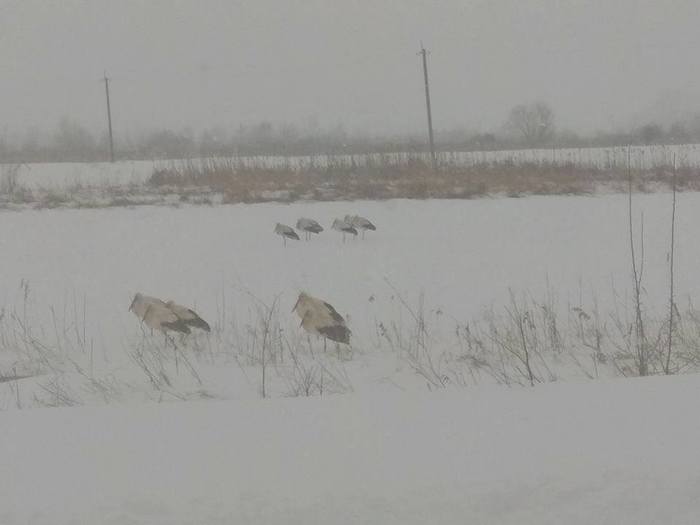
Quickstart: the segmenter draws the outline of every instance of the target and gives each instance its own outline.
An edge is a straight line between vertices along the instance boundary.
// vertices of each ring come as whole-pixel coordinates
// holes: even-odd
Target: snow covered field
[[[700,455],[696,452],[700,433],[700,420],[693,416],[700,390],[700,376],[678,376],[580,384],[545,385],[534,389],[481,389],[459,392],[239,402],[215,402],[118,408],[38,410],[4,414],[0,443],[0,522],[4,525],[28,524],[201,525],[238,523],[265,524],[426,524],[604,524],[615,525],[696,524],[700,515]]]
[[[265,350],[275,370],[267,375],[268,396],[298,395],[304,381],[326,382],[325,393],[425,388],[453,372],[455,364],[488,360],[490,350],[472,351],[467,337],[486,310],[504,317],[513,296],[534,299],[533,316],[546,306],[565,316],[578,306],[591,313],[595,302],[605,325],[613,323],[608,314],[629,306],[630,278],[625,196],[553,197],[459,201],[404,201],[166,208],[161,207],[5,212],[0,223],[0,248],[5,256],[0,288],[4,309],[0,322],[2,375],[38,375],[19,384],[0,384],[0,407],[106,403],[164,399],[149,373],[167,374],[165,399],[207,397],[240,399],[259,396],[262,388],[259,367]],[[151,337],[127,309],[137,291],[193,306],[214,328],[212,335],[181,342],[182,354],[195,362],[197,374],[184,374],[157,334]],[[650,316],[664,316],[667,309],[669,194],[636,196],[635,215],[645,212],[644,309]],[[314,361],[321,349],[315,339],[307,340],[291,310],[301,289],[331,302],[347,320],[353,333],[352,354],[333,348],[321,366]],[[700,296],[700,284],[695,277],[700,247],[694,240],[700,194],[679,195],[677,226],[676,280],[677,302],[682,308]],[[328,227],[333,217],[360,212],[379,226],[364,239],[343,241],[339,233],[329,230],[308,241],[286,243],[272,233],[276,221],[293,224],[299,215],[314,217]],[[610,375],[585,352],[583,358],[555,352],[555,365],[539,363],[542,381],[574,376]],[[310,359],[300,371],[289,367],[294,349]],[[482,383],[484,376],[475,377],[449,377],[465,386]],[[265,330],[273,332],[275,348],[260,348]],[[157,370],[146,371],[142,358],[155,352]],[[500,371],[498,383],[519,382]],[[268,325],[260,325],[272,308]],[[36,400],[36,387],[45,393]],[[434,368],[426,379],[424,368]],[[539,303],[549,296],[552,304]]]
[[[0,216],[0,301],[0,376],[33,376],[0,382],[3,430],[0,443],[0,523],[212,524],[217,523],[695,523],[700,515],[697,443],[700,426],[689,414],[700,389],[699,376],[618,380],[621,347],[598,359],[585,345],[574,351],[548,348],[533,356],[537,384],[530,389],[515,356],[500,369],[468,344],[483,314],[492,310],[498,324],[515,302],[526,306],[528,323],[550,308],[565,316],[581,305],[590,315],[595,301],[606,324],[614,324],[609,314],[628,305],[630,287],[626,195],[586,197],[532,197],[520,199],[361,202],[5,211]],[[669,194],[635,195],[635,218],[644,213],[644,313],[662,318],[667,310]],[[150,335],[127,309],[137,290],[192,306],[212,325],[212,333],[177,341],[178,355],[157,335]],[[694,240],[700,216],[700,193],[678,195],[676,270],[677,303],[682,310],[700,296],[696,270],[700,247]],[[354,335],[350,350],[308,341],[291,309],[301,289],[328,300],[346,317]],[[283,243],[272,231],[276,222],[291,224],[301,215],[318,219],[324,226],[349,212],[371,217],[379,230],[343,243],[340,233],[328,230],[308,241]],[[265,400],[261,400],[263,364],[266,370]]]

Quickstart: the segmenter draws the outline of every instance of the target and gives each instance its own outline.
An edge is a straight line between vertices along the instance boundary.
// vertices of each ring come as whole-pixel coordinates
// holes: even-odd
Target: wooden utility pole
[[[105,71],[103,80],[105,84],[106,103],[107,107],[108,131],[109,136],[110,156],[110,162],[114,163],[114,156],[113,135],[112,128],[111,109],[110,105],[109,84],[110,79],[106,75]]]
[[[427,114],[429,136],[431,159],[433,169],[437,171],[437,162],[435,150],[433,129],[432,122],[431,103],[430,99],[429,84],[427,65],[427,52],[421,41],[421,49],[418,54],[422,56],[422,63],[423,67],[425,91]]]

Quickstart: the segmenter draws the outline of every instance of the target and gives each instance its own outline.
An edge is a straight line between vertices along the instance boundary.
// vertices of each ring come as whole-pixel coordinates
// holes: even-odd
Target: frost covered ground
[[[382,524],[469,523],[526,525],[561,524],[695,524],[700,516],[700,455],[696,452],[700,433],[700,420],[693,416],[700,393],[700,376],[678,376],[580,384],[545,385],[534,389],[478,389],[454,392],[239,402],[203,402],[169,405],[91,409],[44,409],[4,414],[0,443],[0,520],[4,525],[89,523],[158,525],[246,523],[275,524]]]
[[[637,380],[609,379],[633,374],[625,338],[631,317],[626,196],[607,195],[587,197],[278,204],[7,211],[0,213],[0,301],[0,404],[4,431],[0,436],[0,523],[428,523],[695,523],[700,513],[696,418],[688,417],[700,387],[697,375]],[[672,363],[680,373],[697,370],[692,307],[700,295],[696,266],[700,253],[694,234],[700,218],[700,193],[679,194],[676,239],[676,300],[686,325]],[[644,311],[651,329],[662,331],[667,302],[670,194],[635,195],[634,221],[644,214]],[[177,353],[158,334],[151,336],[126,309],[137,290],[192,306],[213,326],[211,335],[176,340]],[[352,348],[328,348],[304,335],[291,309],[300,289],[330,301],[347,319],[353,334]],[[307,242],[284,242],[272,233],[275,222],[293,224],[299,216],[312,216],[328,228],[334,216],[364,214],[379,227],[364,239],[343,241],[339,233],[329,230]],[[517,348],[511,353],[513,318],[521,321],[531,353],[536,388],[531,389]]]

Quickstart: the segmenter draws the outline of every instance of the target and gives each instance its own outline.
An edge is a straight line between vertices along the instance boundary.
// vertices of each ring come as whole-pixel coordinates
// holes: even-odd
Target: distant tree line
[[[213,127],[197,134],[191,130],[158,130],[131,135],[117,134],[115,147],[118,159],[161,159],[218,156],[359,154],[399,151],[418,152],[426,150],[426,139],[423,134],[387,136],[350,134],[341,126],[324,129],[314,124],[301,127],[288,124],[277,125],[270,122],[262,122],[257,124],[239,127],[233,131]],[[653,122],[629,130],[601,132],[589,135],[580,135],[574,132],[557,129],[554,111],[544,101],[514,106],[500,129],[489,132],[477,132],[467,129],[437,130],[435,143],[440,150],[463,151],[532,148],[573,147],[605,147],[625,145],[700,143],[700,112],[667,127]],[[106,134],[94,135],[78,122],[66,117],[61,119],[53,132],[48,133],[32,128],[21,137],[0,135],[0,162],[97,161],[107,160],[109,148]]]

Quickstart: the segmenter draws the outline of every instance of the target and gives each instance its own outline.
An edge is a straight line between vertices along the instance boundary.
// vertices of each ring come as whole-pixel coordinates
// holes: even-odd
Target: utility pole
[[[107,107],[108,129],[109,136],[110,156],[110,162],[114,163],[114,155],[113,136],[112,127],[111,112],[109,90],[109,83],[110,79],[106,75],[105,71],[103,80],[105,84],[106,103]]]
[[[437,171],[437,162],[435,150],[433,128],[432,123],[431,102],[430,100],[429,83],[427,65],[427,52],[421,41],[421,50],[418,54],[422,56],[422,63],[423,67],[425,91],[427,114],[429,136],[431,159],[433,170]]]

